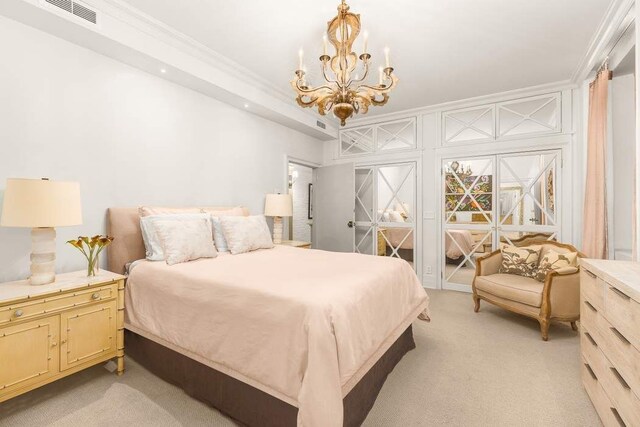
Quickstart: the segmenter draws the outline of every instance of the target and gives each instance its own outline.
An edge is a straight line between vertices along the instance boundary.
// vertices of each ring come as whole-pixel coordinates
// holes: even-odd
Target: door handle
[[[353,221],[349,221],[347,224],[347,225],[349,228],[353,228],[355,226],[355,222]]]

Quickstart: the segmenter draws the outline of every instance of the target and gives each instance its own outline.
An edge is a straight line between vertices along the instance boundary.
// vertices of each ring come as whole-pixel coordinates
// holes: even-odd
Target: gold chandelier
[[[291,83],[298,95],[296,99],[299,105],[303,107],[310,107],[317,106],[319,114],[323,115],[332,110],[336,117],[340,119],[342,127],[346,124],[346,120],[354,114],[367,112],[370,105],[379,106],[385,105],[389,98],[388,93],[396,86],[398,79],[393,73],[394,69],[390,65],[388,48],[385,49],[385,67],[380,67],[378,83],[373,85],[363,83],[369,75],[371,63],[371,56],[367,51],[367,35],[365,31],[363,53],[358,56],[353,50],[353,45],[361,30],[360,15],[349,12],[349,6],[343,0],[338,7],[338,15],[328,22],[327,35],[323,37],[324,41],[324,51],[320,58],[322,73],[325,83],[315,88],[306,78],[306,73],[303,61],[303,50],[299,54],[299,66]],[[328,56],[327,39],[335,48],[336,52],[334,56]],[[355,72],[361,61],[362,65],[361,75]]]

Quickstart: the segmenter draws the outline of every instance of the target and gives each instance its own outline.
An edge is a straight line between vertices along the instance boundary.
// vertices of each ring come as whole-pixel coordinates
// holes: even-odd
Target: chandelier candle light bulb
[[[390,55],[389,57],[390,49],[387,47],[385,47],[384,51],[386,68],[390,68]]]
[[[291,84],[297,95],[296,102],[304,108],[316,107],[321,116],[331,112],[340,120],[341,126],[345,125],[347,119],[358,113],[366,114],[370,106],[384,106],[389,98],[389,92],[397,86],[398,79],[393,73],[394,69],[390,65],[388,48],[384,49],[386,68],[381,68],[379,85],[366,83],[371,64],[371,55],[367,52],[368,34],[365,30],[363,37],[363,53],[358,56],[352,49],[361,29],[360,15],[350,12],[346,0],[342,0],[338,8],[338,15],[328,23],[327,31],[323,38],[323,53],[319,59],[324,82],[315,88],[306,80],[303,62],[303,49],[299,50],[299,65]],[[328,42],[334,47],[335,53],[332,57],[328,51]],[[362,77],[354,71],[360,66],[359,60],[362,64]],[[355,74],[355,79],[350,77]]]

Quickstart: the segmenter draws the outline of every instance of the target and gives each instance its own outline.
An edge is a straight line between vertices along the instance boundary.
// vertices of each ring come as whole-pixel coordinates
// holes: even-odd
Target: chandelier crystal
[[[353,45],[361,31],[360,15],[349,12],[349,6],[343,0],[338,7],[338,15],[328,22],[327,34],[324,38],[324,53],[319,57],[324,82],[321,86],[313,87],[306,77],[306,72],[303,61],[303,50],[299,54],[299,65],[291,84],[298,95],[296,99],[300,107],[310,108],[316,106],[322,116],[331,110],[339,118],[342,126],[346,125],[346,120],[354,114],[365,114],[371,105],[376,106],[385,105],[389,98],[388,93],[397,85],[398,79],[393,73],[394,69],[390,65],[388,48],[385,49],[385,66],[379,68],[379,79],[377,84],[365,84],[371,65],[371,56],[367,51],[367,35],[365,31],[363,53],[358,56],[353,50]],[[327,40],[335,47],[335,56],[329,56]]]

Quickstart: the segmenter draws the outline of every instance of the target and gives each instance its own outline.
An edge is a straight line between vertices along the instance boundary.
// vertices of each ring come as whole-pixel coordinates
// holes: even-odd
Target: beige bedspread
[[[395,258],[329,252],[276,246],[276,248],[239,255],[222,254],[218,257],[169,266],[162,262],[139,261],[132,269],[126,287],[126,327],[158,338],[190,353],[210,361],[209,365],[298,407],[298,426],[342,426],[342,399],[395,340],[428,305],[428,298],[412,268],[405,261]]]

